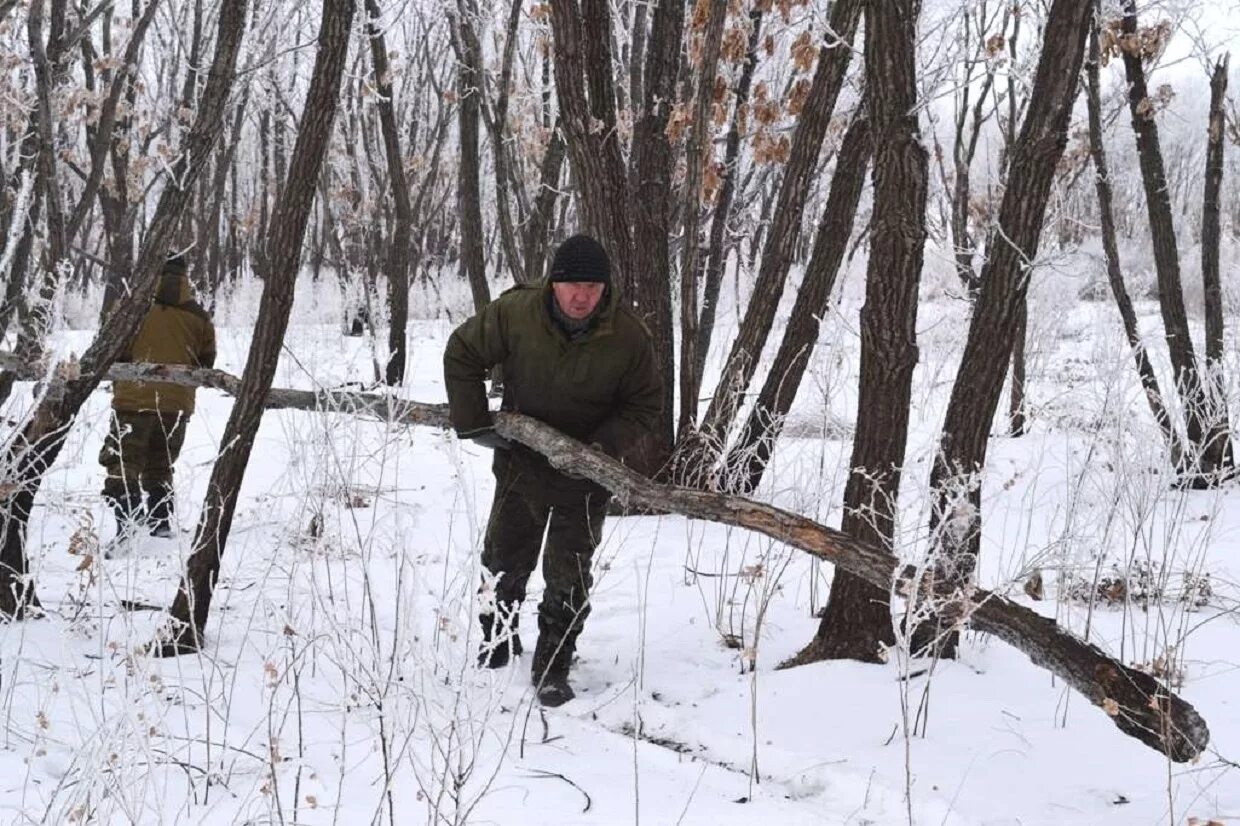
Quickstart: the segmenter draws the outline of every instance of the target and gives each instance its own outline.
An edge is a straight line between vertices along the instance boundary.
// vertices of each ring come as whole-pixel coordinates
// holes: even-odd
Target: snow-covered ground
[[[994,438],[985,486],[986,535],[981,580],[1058,619],[1132,664],[1183,669],[1183,693],[1212,726],[1212,748],[1196,765],[1175,765],[1118,732],[1105,715],[1001,642],[970,634],[957,662],[825,663],[782,672],[775,667],[812,637],[832,571],[766,538],[670,516],[611,518],[597,560],[594,609],[579,647],[576,702],[546,713],[530,702],[529,657],[496,673],[475,668],[478,552],[492,487],[488,452],[433,430],[404,428],[331,413],[272,412],[264,419],[227,551],[204,654],[172,660],[151,660],[140,651],[162,618],[157,610],[124,610],[121,599],[158,607],[170,603],[231,402],[220,394],[202,391],[177,474],[181,532],[175,540],[148,540],[129,558],[104,560],[90,554],[113,530],[98,493],[109,395],[98,392],[45,485],[32,521],[30,547],[46,619],[0,626],[0,820],[7,823],[106,823],[895,824],[1157,824],[1240,818],[1240,699],[1237,695],[1240,491],[1173,491],[1110,304],[1077,302],[1078,279],[1065,277],[1040,285],[1031,314],[1031,435]],[[837,526],[856,401],[857,263],[838,314],[831,316],[760,496]],[[929,460],[966,323],[964,302],[931,290],[919,322],[921,347],[901,524],[904,553],[920,548]],[[341,337],[330,287],[303,287],[277,380],[282,386],[335,386],[372,379],[368,341]],[[1094,607],[1069,596],[1070,584],[1141,567],[1168,579],[1158,600]],[[452,323],[428,318],[411,325],[410,399],[442,401],[440,353]],[[221,367],[237,373],[244,363],[256,287],[219,306]],[[1032,602],[1021,586],[1036,568],[1045,576],[1046,600]],[[62,350],[82,347],[90,333],[70,330],[56,339]],[[525,623],[530,644],[540,583],[536,573]],[[1178,597],[1185,587],[1199,595],[1207,573],[1210,591],[1200,607]],[[29,403],[26,384],[6,415]],[[1143,307],[1151,334],[1158,329],[1152,306]]]

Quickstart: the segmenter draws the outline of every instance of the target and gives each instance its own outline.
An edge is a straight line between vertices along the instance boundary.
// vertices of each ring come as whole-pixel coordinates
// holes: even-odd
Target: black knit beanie
[[[610,285],[611,269],[609,257],[598,241],[588,235],[578,234],[567,239],[558,247],[554,255],[550,272],[550,282],[598,282]]]

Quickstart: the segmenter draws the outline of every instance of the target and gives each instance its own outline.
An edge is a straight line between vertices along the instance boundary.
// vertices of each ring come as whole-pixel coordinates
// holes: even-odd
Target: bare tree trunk
[[[1179,257],[1167,180],[1154,109],[1149,98],[1140,49],[1122,49],[1122,57],[1129,86],[1129,105],[1146,199],[1158,284],[1159,302],[1177,390],[1183,402],[1188,442],[1195,454],[1186,470],[1186,482],[1195,487],[1212,485],[1232,471],[1230,436],[1224,433],[1217,439],[1210,404],[1199,372],[1184,305]],[[1126,0],[1121,32],[1139,43],[1135,0]]]
[[[768,233],[757,280],[741,326],[731,349],[720,380],[702,423],[703,445],[722,446],[738,410],[740,401],[751,380],[768,337],[794,255],[802,220],[802,214],[817,167],[818,158],[852,54],[852,43],[864,0],[839,0],[831,6],[827,33],[818,54],[818,65],[806,102],[799,117],[780,189],[772,225]],[[690,434],[681,433],[682,442]],[[702,464],[701,457],[693,464]],[[691,451],[698,454],[700,446]]]
[[[296,172],[282,186],[267,241],[270,269],[264,284],[258,317],[263,321],[256,328],[242,382],[221,442],[224,448],[215,463],[184,579],[170,611],[170,622],[155,650],[163,657],[200,649],[213,591],[227,542],[239,492],[276,368],[289,318],[305,232],[313,204],[319,173],[331,136],[332,124],[338,105],[354,7],[354,0],[325,0],[315,64],[290,165]]]
[[[466,0],[457,0],[457,12],[455,16],[454,39],[459,54],[457,81],[459,101],[458,117],[460,144],[460,154],[457,204],[460,221],[461,272],[470,285],[475,311],[481,310],[490,300],[485,268],[484,233],[481,205],[479,131],[481,104],[481,89],[482,57],[480,44],[467,20]]]
[[[1054,0],[1047,20],[1044,41],[1022,131],[1013,149],[997,227],[987,244],[988,253],[963,355],[955,380],[930,480],[935,503],[930,517],[934,545],[934,593],[948,605],[968,589],[980,547],[980,472],[985,464],[990,429],[998,405],[1028,287],[1032,263],[1036,260],[1044,216],[1056,167],[1064,151],[1091,12],[1090,4],[1069,0]],[[944,615],[940,621],[924,623],[915,630],[913,641],[918,650],[933,645],[943,656],[954,656],[958,635]]]
[[[515,165],[510,155],[507,126],[511,83],[523,0],[511,0],[499,80],[493,110],[484,95],[482,99],[482,112],[490,137],[494,170],[497,219],[504,258],[515,283],[523,283],[525,270],[509,199],[510,189],[515,199],[519,217],[526,213],[523,185],[516,174]],[[478,39],[472,18],[462,15],[461,26],[470,29],[469,37]],[[474,0],[467,0],[472,8]]]
[[[1206,391],[1209,401],[1209,422],[1208,447],[1222,443],[1219,460],[1225,468],[1234,468],[1224,367],[1224,324],[1220,269],[1220,247],[1221,243],[1220,196],[1224,165],[1224,107],[1228,78],[1229,54],[1215,64],[1211,82],[1211,98],[1207,136],[1207,156],[1202,218],[1202,272],[1204,292],[1206,365]]]
[[[539,188],[532,208],[523,243],[524,283],[531,283],[541,279],[546,261],[549,233],[553,224],[560,177],[567,149],[558,122],[553,128],[541,163]]]
[[[683,3],[660,3],[654,10],[646,52],[645,85],[642,108],[634,112],[635,126],[628,178],[628,204],[632,222],[632,274],[627,294],[651,330],[657,362],[663,379],[663,397],[659,428],[653,445],[648,445],[638,464],[648,473],[660,467],[670,452],[674,437],[675,352],[672,313],[669,239],[672,220],[669,195],[672,186],[673,156],[666,129],[676,93],[675,84],[681,66],[685,7]]]
[[[1132,353],[1147,402],[1168,447],[1173,467],[1179,467],[1183,456],[1183,449],[1176,425],[1166,407],[1160,385],[1139,332],[1134,306],[1126,288],[1119,256],[1114,217],[1113,197],[1103,137],[1100,86],[1098,18],[1090,30],[1089,56],[1086,65],[1087,82],[1086,89],[1091,157],[1095,168],[1096,193],[1099,207],[1102,243],[1109,284],[1120,314],[1125,336]]]
[[[747,109],[753,78],[757,63],[763,12],[759,3],[751,13],[749,19],[750,30],[745,61],[734,92],[734,109],[725,144],[722,180],[711,224],[709,248],[704,279],[701,314],[698,330],[698,340],[695,346],[696,357],[695,370],[700,382],[710,346],[729,249],[726,239],[728,226],[732,219],[740,160],[741,122]]]
[[[408,316],[409,262],[413,213],[408,183],[404,169],[404,157],[400,147],[386,41],[379,23],[381,11],[377,0],[365,0],[368,35],[378,98],[377,102],[388,173],[395,211],[394,229],[387,252],[386,263],[390,307],[389,356],[385,371],[385,382],[390,385],[403,384],[406,367],[406,332]]]
[[[75,415],[99,383],[103,375],[128,344],[146,312],[160,270],[195,181],[206,162],[222,128],[229,90],[233,83],[236,58],[245,23],[244,0],[223,0],[214,58],[193,126],[185,139],[182,153],[172,168],[144,241],[134,274],[133,292],[124,300],[118,301],[78,365],[59,368],[45,395],[10,446],[6,464],[11,469],[0,505],[0,615],[19,619],[31,605],[37,605],[33,580],[29,575],[25,543],[29,514],[41,482],[59,454]]]
[[[711,114],[717,69],[727,11],[727,0],[709,0],[709,12],[701,36],[703,40],[686,159],[686,177],[684,189],[684,248],[680,271],[681,295],[680,413],[678,429],[685,432],[696,425],[701,376],[697,368],[698,312],[699,230],[702,210],[701,195],[704,166],[715,162],[711,139]]]
[[[837,159],[827,203],[818,226],[813,250],[780,346],[754,405],[737,441],[735,452],[745,458],[744,476],[738,480],[738,489],[746,493],[756,490],[768,465],[771,455],[810,361],[819,333],[820,321],[827,309],[850,238],[873,147],[873,138],[867,119],[861,118],[853,122],[845,135]]]
[[[551,20],[554,42],[555,87],[574,180],[579,188],[579,203],[586,230],[595,236],[609,253],[620,288],[630,301],[642,301],[641,280],[649,275],[635,270],[627,204],[625,173],[616,119],[610,43],[611,18],[608,0],[551,0]]]
[[[916,35],[919,2],[912,0],[871,0],[866,8],[865,53],[868,112],[874,129],[874,202],[865,301],[861,314],[860,392],[850,471],[844,494],[843,531],[860,539],[889,549],[893,543],[900,481],[906,451],[913,371],[919,358],[916,340],[917,299],[926,238],[925,213],[928,185],[928,157],[921,143],[917,114]],[[793,660],[798,664],[826,659],[850,659],[865,662],[883,662],[886,647],[894,643],[889,592],[842,570],[837,570],[820,626],[814,639]]]

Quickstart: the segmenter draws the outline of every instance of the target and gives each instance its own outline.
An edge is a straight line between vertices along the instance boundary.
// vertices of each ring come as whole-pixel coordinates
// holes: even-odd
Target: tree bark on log
[[[737,496],[656,483],[632,469],[534,419],[519,414],[502,412],[496,414],[496,432],[540,452],[558,469],[585,477],[606,487],[625,504],[755,531],[842,568],[889,595],[894,584],[898,593],[915,593],[912,570],[886,549],[779,508]],[[1026,654],[1034,663],[1064,679],[1094,704],[1104,709],[1123,732],[1179,762],[1193,760],[1209,743],[1208,727],[1194,708],[1146,673],[1132,669],[1030,609],[982,589],[972,589],[960,620],[977,630],[994,635]],[[338,391],[271,388],[259,400],[266,409],[290,409],[372,417],[381,421],[449,429],[448,405],[410,401],[381,394]],[[242,391],[243,379],[219,370],[141,363],[119,363],[108,368],[106,379],[132,381],[148,380],[215,389],[234,395]],[[42,374],[10,353],[0,353],[0,367],[16,371],[21,378],[38,379]]]
[[[293,291],[301,258],[302,245],[337,107],[354,9],[354,0],[324,0],[315,65],[291,159],[292,176],[285,181],[274,210],[266,256],[270,265],[259,306],[260,323],[256,329],[234,406],[220,443],[224,446],[213,468],[184,577],[170,611],[170,620],[153,649],[159,655],[173,655],[199,649],[208,616],[210,603],[243,480],[277,364],[293,302]]]

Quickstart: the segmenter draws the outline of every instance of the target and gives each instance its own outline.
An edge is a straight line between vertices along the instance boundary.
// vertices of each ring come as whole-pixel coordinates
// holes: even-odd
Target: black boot
[[[576,695],[568,681],[569,670],[573,655],[573,641],[562,641],[561,635],[548,633],[541,631],[533,658],[532,679],[540,705],[548,707],[557,707],[573,699]]]
[[[505,667],[513,656],[518,657],[523,653],[523,646],[518,633],[519,615],[514,609],[506,609],[501,605],[499,615],[501,619],[497,622],[497,614],[481,614],[480,619],[483,637],[478,656],[479,666],[493,669]],[[502,617],[511,617],[510,622],[504,623]]]
[[[173,488],[170,483],[161,483],[147,489],[149,531],[151,536],[162,538],[170,538],[174,535],[173,530],[173,519],[175,511],[175,497]]]

